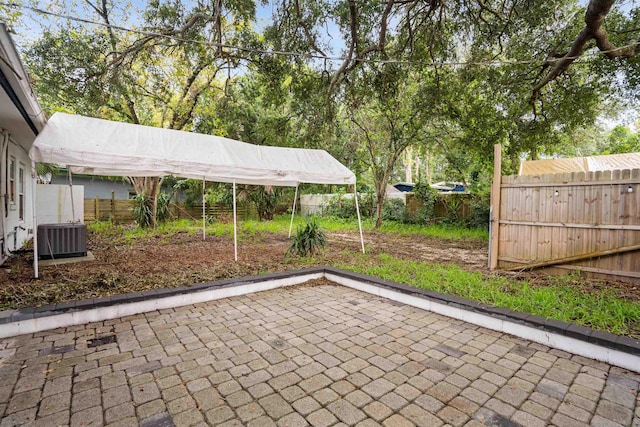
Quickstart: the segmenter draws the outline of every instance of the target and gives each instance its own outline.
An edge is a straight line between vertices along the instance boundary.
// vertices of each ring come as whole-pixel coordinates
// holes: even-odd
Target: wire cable
[[[434,66],[487,66],[510,65],[527,65],[531,64],[543,66],[566,60],[575,60],[582,57],[593,57],[634,47],[638,43],[634,43],[613,49],[602,51],[600,50],[572,57],[547,58],[543,60],[500,60],[478,61],[447,61],[437,62],[417,61],[397,59],[355,58],[350,58],[338,56],[325,56],[318,54],[299,52],[262,49],[243,46],[237,46],[230,44],[190,39],[170,34],[132,28],[90,20],[85,18],[44,10],[36,7],[13,3],[0,2],[0,6],[16,9],[26,9],[36,13],[73,21],[151,37],[164,38],[186,43],[200,44],[208,47],[223,48],[239,51],[279,56],[298,57],[310,59],[316,59],[340,62],[349,61],[368,63]]]

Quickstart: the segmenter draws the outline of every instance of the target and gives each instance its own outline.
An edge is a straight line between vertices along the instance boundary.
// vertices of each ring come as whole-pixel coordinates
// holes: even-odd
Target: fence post
[[[491,190],[491,200],[490,209],[491,213],[490,224],[489,266],[490,270],[496,270],[498,263],[499,250],[500,214],[501,184],[501,176],[502,152],[500,144],[494,144],[494,172]]]
[[[95,207],[94,211],[95,215],[95,222],[100,221],[99,204],[99,198],[100,197],[96,196],[95,201]]]
[[[179,219],[179,214],[180,214],[178,206],[177,206],[179,202],[178,197],[178,193],[176,189],[173,190],[173,195],[172,200],[174,200],[174,204],[170,204],[170,208],[173,210],[172,215],[175,219]]]
[[[111,213],[112,221],[113,223],[117,223],[116,213],[115,204],[115,193],[113,190],[111,193]]]

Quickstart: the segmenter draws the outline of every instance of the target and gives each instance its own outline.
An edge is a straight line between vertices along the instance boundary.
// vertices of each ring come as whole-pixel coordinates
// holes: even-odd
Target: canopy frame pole
[[[365,249],[363,235],[361,217],[359,209],[358,196],[357,192],[356,183],[354,183],[354,196],[356,207],[358,222],[360,236],[362,252],[363,254],[365,253]]]
[[[295,211],[296,211],[296,205],[298,193],[299,184],[297,184],[295,188],[295,192],[293,206],[290,224],[289,232],[288,237],[290,238],[291,236],[293,223]]]
[[[38,249],[38,236],[37,232],[38,228],[37,222],[36,203],[36,182],[37,184],[36,166],[35,161],[32,160],[31,164],[32,174],[32,201],[33,223],[33,254],[34,258],[33,260],[34,278],[39,278]],[[73,201],[73,194],[72,199]]]
[[[238,261],[237,240],[237,222],[236,201],[236,182],[234,178],[233,183],[233,211],[234,233],[234,258],[236,262]]]
[[[203,241],[207,240],[206,239],[206,212],[205,205],[206,207],[205,190],[205,184],[206,180],[204,176],[203,178],[202,201],[202,217],[203,237]]]
[[[67,165],[68,177],[69,186],[70,192],[71,203],[72,215],[72,223],[76,223],[75,216],[75,207],[73,193],[73,189],[72,176],[71,169],[69,165]],[[34,175],[35,173],[35,168],[34,170]]]

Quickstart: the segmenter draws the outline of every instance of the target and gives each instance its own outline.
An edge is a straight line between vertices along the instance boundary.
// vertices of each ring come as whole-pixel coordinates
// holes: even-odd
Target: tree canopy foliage
[[[468,184],[487,184],[495,143],[504,144],[507,169],[516,170],[521,159],[568,154],[619,152],[640,149],[635,131],[621,126],[606,133],[602,125],[633,109],[639,93],[640,67],[636,54],[640,15],[634,4],[611,0],[553,0],[536,3],[528,0],[279,0],[256,2],[252,0],[148,0],[140,10],[132,6],[118,9],[112,0],[83,0],[72,4],[52,2],[50,9],[64,12],[56,15],[84,16],[95,24],[49,15],[33,9],[15,10],[5,8],[17,29],[24,13],[47,20],[42,34],[22,47],[39,95],[48,112],[59,110],[155,126],[221,135],[257,144],[326,149],[358,174],[359,182],[376,190],[379,218],[386,187],[391,180],[403,180],[406,172],[425,181],[436,180],[462,181]],[[158,194],[158,180],[132,179],[139,194]],[[150,207],[155,210],[155,197],[149,198]]]

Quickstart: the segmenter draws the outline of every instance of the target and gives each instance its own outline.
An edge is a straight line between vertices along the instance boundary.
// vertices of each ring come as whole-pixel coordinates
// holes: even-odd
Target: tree
[[[22,15],[20,10],[16,8],[11,7],[8,5],[0,5],[0,22],[4,23],[7,27],[10,33],[12,30],[12,26]]]
[[[361,146],[360,150],[364,153],[363,160],[371,170],[376,194],[376,228],[381,227],[383,206],[386,196],[386,188],[396,165],[407,148],[420,142],[421,138],[424,113],[426,109],[422,99],[418,96],[419,86],[415,75],[395,65],[387,64],[379,66],[369,64],[360,70],[355,78],[345,90],[346,105],[343,112],[351,123],[351,137]]]
[[[640,135],[623,126],[615,126],[609,133],[603,143],[599,151],[605,154],[618,154],[634,152],[640,152]]]
[[[524,150],[534,158],[560,140],[554,136],[593,120],[603,89],[603,81],[579,70],[561,82],[558,90],[535,102],[530,102],[531,89],[539,78],[539,66],[531,61],[538,52],[548,51],[550,45],[560,40],[560,36],[548,37],[574,25],[575,1],[563,0],[536,2],[513,0],[499,2],[459,0],[450,2],[409,0],[400,2],[392,0],[370,4],[352,1],[326,3],[321,0],[282,0],[270,31],[279,36],[274,46],[283,50],[292,49],[322,58],[333,52],[323,29],[337,26],[340,30],[340,39],[344,44],[343,57],[334,68],[330,65],[326,101],[329,111],[333,110],[332,101],[339,101],[353,76],[370,63],[399,62],[402,67],[421,69],[415,75],[422,79],[432,73],[432,88],[428,95],[443,106],[435,111],[432,122],[441,128],[431,133],[442,135],[442,131],[456,141],[466,143],[462,150],[482,151],[482,157],[488,158],[492,154],[491,145],[500,141],[509,146],[514,163]],[[454,87],[464,91],[464,98],[477,108],[469,108],[447,86],[454,80]],[[450,151],[443,144],[443,137],[437,137],[437,144],[444,155]],[[566,108],[577,99],[579,108]],[[466,66],[448,65],[455,62],[470,63]],[[460,115],[470,110],[474,115]],[[464,87],[471,82],[471,90]]]
[[[205,94],[206,103],[213,111],[198,123],[197,131],[204,133],[212,133],[260,145],[272,145],[307,148],[326,150],[357,174],[360,173],[357,157],[357,143],[349,138],[343,118],[327,116],[324,103],[328,81],[323,72],[315,69],[307,64],[275,57],[269,55],[255,60],[249,66],[246,74],[235,79],[228,85],[226,95],[215,99],[216,93]]]

